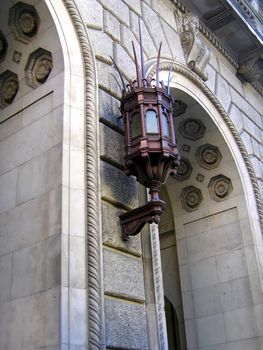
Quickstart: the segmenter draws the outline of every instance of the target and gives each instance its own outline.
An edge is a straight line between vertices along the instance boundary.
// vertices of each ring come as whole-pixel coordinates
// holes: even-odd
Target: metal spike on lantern
[[[120,77],[122,85],[121,112],[124,121],[125,141],[125,173],[128,175],[134,175],[139,183],[148,188],[151,198],[147,204],[120,215],[120,221],[122,228],[122,238],[126,241],[130,236],[138,234],[146,223],[158,223],[164,208],[165,203],[159,197],[160,187],[166,180],[170,173],[176,174],[179,164],[180,158],[176,142],[172,114],[172,99],[169,93],[170,91],[171,69],[169,70],[168,79],[168,87],[164,85],[163,81],[159,82],[160,72],[161,43],[158,52],[156,67],[156,80],[145,75],[145,70],[140,20],[139,21],[139,34],[140,48],[141,68],[139,66],[134,43],[132,41],[136,74],[136,81],[130,81],[126,86],[122,73],[112,57],[111,59]]]

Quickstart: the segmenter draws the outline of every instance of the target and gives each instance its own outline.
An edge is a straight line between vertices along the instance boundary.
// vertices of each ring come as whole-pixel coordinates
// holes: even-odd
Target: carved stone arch
[[[242,174],[241,178],[246,195],[251,187],[255,195],[255,201],[251,196],[247,196],[247,199],[250,203],[249,207],[256,207],[259,219],[261,231],[263,231],[263,206],[259,187],[255,172],[246,149],[231,119],[216,96],[211,91],[203,81],[194,73],[189,69],[180,63],[167,60],[160,63],[160,80],[167,80],[169,69],[170,71],[171,64],[173,64],[172,70],[174,77],[171,83],[171,86],[182,90],[200,102],[213,120],[224,137],[231,151],[240,174]],[[149,61],[147,66],[149,75],[152,76],[156,73],[156,68],[152,61]],[[219,117],[217,119],[213,114],[211,109],[214,109]],[[203,100],[201,101],[199,97],[201,91],[203,95]],[[244,180],[242,177],[251,179],[249,181]],[[208,107],[210,101],[210,111]],[[191,89],[190,85],[195,88]],[[193,93],[195,89],[197,93]],[[246,176],[243,175],[247,172]],[[251,218],[253,215],[251,212]]]
[[[45,0],[56,25],[59,36],[61,40],[65,62],[65,84],[74,84],[74,80],[77,76],[83,80],[84,84],[80,84],[80,79],[76,82],[75,89],[78,93],[83,94],[83,106],[79,107],[83,110],[85,123],[83,123],[83,133],[85,136],[84,141],[86,153],[85,178],[86,195],[82,204],[85,206],[85,231],[87,251],[86,256],[86,300],[86,305],[81,305],[85,311],[87,307],[87,345],[89,349],[101,349],[104,343],[104,327],[102,301],[101,295],[102,291],[101,284],[101,258],[100,254],[101,250],[100,232],[101,228],[100,221],[100,211],[98,171],[99,152],[96,91],[96,73],[93,53],[86,29],[74,1],[70,0],[61,0],[57,1]],[[70,312],[70,284],[68,294],[65,298],[65,306],[62,305],[62,313]],[[66,195],[70,207],[70,189]],[[72,91],[73,85],[67,87]],[[70,335],[68,335],[68,342],[70,345]],[[84,86],[83,92],[79,87]],[[68,316],[68,322],[70,322],[70,316]],[[70,244],[70,239],[69,237],[68,247]],[[68,325],[69,331],[70,334],[70,325]],[[63,17],[63,23],[60,21]],[[68,104],[70,107],[70,100]]]

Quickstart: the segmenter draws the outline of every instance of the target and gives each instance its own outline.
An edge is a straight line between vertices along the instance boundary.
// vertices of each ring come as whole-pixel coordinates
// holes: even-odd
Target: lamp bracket
[[[164,208],[165,202],[161,200],[151,200],[146,204],[142,206],[120,215],[120,221],[122,228],[122,240],[129,240],[129,236],[133,236],[138,234],[142,229],[146,223],[154,223],[158,224],[160,220],[160,216],[162,213]]]

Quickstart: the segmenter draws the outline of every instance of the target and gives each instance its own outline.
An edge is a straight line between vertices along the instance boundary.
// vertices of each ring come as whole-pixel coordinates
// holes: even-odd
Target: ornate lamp
[[[124,122],[125,134],[125,173],[136,177],[138,182],[148,188],[151,198],[147,204],[119,216],[122,227],[122,239],[127,240],[129,236],[138,234],[146,223],[158,223],[165,204],[159,197],[160,186],[164,183],[170,173],[176,174],[180,159],[176,143],[174,126],[172,115],[172,99],[169,93],[169,83],[170,71],[168,79],[168,87],[165,86],[163,82],[159,82],[159,68],[161,44],[158,53],[156,75],[156,79],[152,79],[144,74],[144,65],[141,43],[141,71],[139,68],[135,50],[132,42],[137,76],[136,80],[126,85],[119,69],[113,60],[122,82],[122,88],[121,111]]]

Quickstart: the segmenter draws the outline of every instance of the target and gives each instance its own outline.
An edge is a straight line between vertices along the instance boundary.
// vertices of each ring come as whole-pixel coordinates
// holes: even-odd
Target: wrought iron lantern
[[[158,53],[155,79],[145,75],[142,48],[141,42],[141,70],[139,67],[135,50],[132,42],[137,77],[135,81],[130,82],[126,85],[119,69],[113,60],[115,66],[120,76],[122,83],[121,113],[124,121],[125,139],[125,173],[136,177],[138,182],[148,188],[151,198],[147,204],[123,214],[119,216],[122,227],[122,239],[127,240],[130,235],[137,235],[146,223],[159,223],[161,214],[164,208],[165,203],[159,197],[160,186],[164,183],[170,173],[176,174],[180,158],[176,143],[175,132],[172,115],[172,99],[169,93],[169,83],[170,71],[168,79],[168,87],[159,81],[159,72],[161,45]]]

